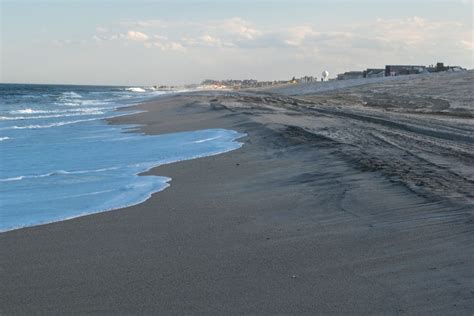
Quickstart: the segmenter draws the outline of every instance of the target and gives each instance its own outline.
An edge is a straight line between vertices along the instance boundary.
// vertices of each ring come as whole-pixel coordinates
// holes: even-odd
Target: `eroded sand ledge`
[[[451,111],[434,106],[432,111],[392,105],[406,103],[399,95],[408,90],[427,101],[414,104],[437,104],[426,85],[444,81],[441,75],[403,86],[397,84],[355,87],[335,92],[287,96],[265,92],[220,93],[208,92],[185,94],[160,99],[140,106],[148,112],[114,119],[111,123],[140,123],[145,133],[163,133],[214,127],[234,129],[248,134],[241,149],[221,155],[157,167],[149,173],[172,177],[171,187],[137,206],[62,222],[0,234],[1,266],[1,313],[129,312],[148,313],[222,313],[239,314],[312,313],[401,314],[405,313],[470,314],[474,308],[472,259],[473,225],[472,215],[473,165],[472,89],[462,96],[453,92],[462,83],[472,84],[473,74],[446,74],[445,91],[436,91],[448,102],[464,109]],[[450,88],[449,83],[454,78],[460,82]]]

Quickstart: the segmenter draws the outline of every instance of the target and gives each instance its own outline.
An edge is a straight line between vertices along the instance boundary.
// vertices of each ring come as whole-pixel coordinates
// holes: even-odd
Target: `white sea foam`
[[[147,91],[142,88],[136,87],[129,87],[131,88],[127,88],[124,90],[135,92],[145,92]]]
[[[81,104],[81,102],[56,102],[55,104],[59,105],[74,106],[74,107],[82,105]]]
[[[12,177],[8,178],[0,179],[0,182],[4,182],[17,181],[21,180],[25,178],[25,176],[20,176],[16,177]]]
[[[102,105],[111,103],[109,101],[101,100],[83,100],[81,103],[81,105],[85,106],[96,105]]]
[[[37,175],[23,175],[19,176],[0,179],[0,182],[4,182],[19,181],[24,179],[41,178],[53,176],[64,175],[75,175],[79,174],[96,173],[120,169],[120,167],[110,167],[108,168],[104,168],[88,170],[71,171],[59,170],[54,171],[49,173]]]
[[[30,108],[26,108],[28,109],[14,110],[9,112],[9,114],[14,114],[12,115],[19,114],[41,114],[56,113],[60,113],[64,111],[58,110],[35,110]]]
[[[101,111],[75,111],[77,112],[66,114],[53,114],[49,115],[31,116],[16,116],[10,117],[0,116],[0,120],[21,120],[40,119],[54,118],[63,117],[79,116],[88,115],[100,115],[105,113]]]
[[[14,126],[3,128],[2,127],[3,130],[16,129],[38,129],[56,127],[84,122],[96,120],[99,118],[91,118],[91,119],[68,121],[53,123],[42,125],[38,125]]]
[[[2,141],[10,139],[10,137],[0,137],[0,141]]]
[[[117,190],[113,189],[111,190],[105,190],[101,191],[89,192],[81,194],[69,195],[61,197],[63,198],[71,198],[85,196],[97,195],[106,193],[110,193],[115,191]]]
[[[215,137],[199,140],[192,142],[195,143],[201,143],[210,141],[215,140],[221,137],[218,136],[216,137]]]
[[[14,110],[16,111],[10,111],[11,114],[25,114],[42,113],[47,113],[51,111],[38,110],[34,110],[30,108],[26,108],[28,109]]]
[[[83,97],[79,94],[75,92],[71,91],[69,92],[64,92],[63,91],[62,96],[69,98],[81,98]]]
[[[100,208],[95,210],[87,211],[77,214],[78,215],[67,216],[63,218],[43,221],[33,224],[29,224],[12,226],[3,228],[0,228],[0,233],[30,226],[37,226],[51,223],[61,221],[65,221],[88,215],[104,212],[110,211],[135,205],[139,204],[147,200],[151,197],[153,193],[160,192],[164,190],[170,186],[169,182],[173,179],[166,177],[161,177],[160,175],[161,182],[162,180],[161,187],[154,190],[144,195],[139,199],[135,201],[130,201],[120,204],[107,207]],[[98,192],[98,194],[104,193],[106,192]]]
[[[59,170],[51,173],[48,175],[67,174],[78,174],[95,173],[107,171],[116,170],[120,169],[120,167],[117,166],[113,167],[103,168],[87,170],[71,171]]]
[[[15,115],[20,114],[49,114],[77,112],[91,112],[100,111],[103,109],[96,107],[93,107],[89,108],[71,108],[65,109],[43,110],[35,110],[30,108],[10,111],[9,114]]]

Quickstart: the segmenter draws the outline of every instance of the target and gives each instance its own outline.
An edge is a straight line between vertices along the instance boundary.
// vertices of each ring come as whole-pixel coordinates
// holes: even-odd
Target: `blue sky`
[[[17,1],[1,1],[2,36],[1,41],[1,82],[62,83],[140,85],[193,83],[206,78],[225,79],[253,78],[262,80],[287,79],[293,76],[318,75],[326,68],[333,75],[340,72],[397,63],[410,64],[428,64],[440,61],[450,64],[458,64],[469,68],[473,68],[473,0],[351,1],[264,1],[184,1]]]

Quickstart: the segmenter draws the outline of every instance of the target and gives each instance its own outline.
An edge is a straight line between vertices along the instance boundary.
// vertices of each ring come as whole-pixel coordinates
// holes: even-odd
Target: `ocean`
[[[169,186],[170,178],[157,176],[138,176],[138,174],[158,165],[219,154],[240,148],[243,144],[236,140],[245,134],[223,129],[210,129],[159,135],[145,135],[136,131],[136,126],[126,125],[109,125],[104,119],[133,112],[115,111],[119,108],[139,103],[169,92],[157,91],[151,88],[96,86],[46,85],[0,84],[0,232],[14,229],[59,221],[89,214],[111,210],[143,202],[153,194]]]

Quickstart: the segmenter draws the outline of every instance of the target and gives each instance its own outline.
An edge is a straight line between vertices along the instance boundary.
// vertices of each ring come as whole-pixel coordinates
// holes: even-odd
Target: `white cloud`
[[[207,34],[205,35],[200,37],[201,41],[206,44],[213,46],[219,46],[220,44],[220,40],[217,38]]]
[[[465,48],[463,49],[474,51],[474,44],[472,40],[461,40],[460,43],[461,47]]]
[[[219,28],[223,32],[228,32],[228,33],[244,39],[254,39],[263,33],[256,29],[250,22],[238,17],[233,17],[235,18],[228,19],[214,25],[211,24],[211,27]]]
[[[194,46],[203,45],[217,45],[220,40],[223,47],[231,42],[238,41],[255,40],[263,33],[250,22],[239,17],[234,17],[229,19],[219,20],[213,20],[201,22],[177,20],[179,21],[153,20],[124,21],[120,22],[121,27],[134,28],[139,28],[151,30],[155,29],[161,31],[165,29],[174,34],[179,34],[179,37],[185,39]]]
[[[183,47],[183,45],[177,42],[172,42],[166,45],[167,49],[170,50],[184,52],[186,51],[185,47]]]
[[[98,33],[94,37],[94,41],[121,40],[142,42],[146,48],[157,48],[163,51],[187,52],[199,49],[212,48],[219,50],[227,50],[227,54],[239,54],[252,49],[252,54],[277,49],[280,56],[292,56],[298,59],[311,58],[334,59],[334,62],[356,60],[370,60],[384,56],[384,60],[426,60],[426,62],[445,56],[452,56],[466,50],[472,50],[472,28],[455,21],[432,20],[417,16],[407,18],[393,19],[379,19],[348,25],[338,25],[329,30],[321,30],[318,25],[311,24],[295,25],[283,28],[260,28],[250,21],[237,17],[221,20],[213,20],[204,22],[151,20],[122,22],[118,29],[131,26],[147,29],[147,33],[134,29],[112,34],[105,28],[97,29]]]
[[[218,37],[207,34],[204,35],[195,37],[186,37],[182,39],[183,42],[186,46],[191,47],[229,47],[233,46],[232,43],[225,43],[219,38]]]
[[[107,34],[95,34],[92,38],[95,42],[99,43],[107,41],[112,41],[116,40],[122,42],[126,46],[128,41],[134,41],[143,43],[144,47],[148,48],[152,48],[156,47],[163,51],[170,51],[185,52],[187,48],[177,41],[171,40],[167,36],[159,34],[155,34],[151,36],[145,33],[138,31],[134,30],[130,30],[125,33]]]
[[[92,39],[97,42],[101,42],[109,39],[108,38],[107,36],[99,35],[93,35]]]
[[[463,25],[455,21],[434,21],[425,19],[420,17],[415,16],[410,18],[400,19],[379,19],[363,28],[362,29],[364,35],[384,41],[394,41],[406,44],[407,45],[415,45],[436,41],[453,39],[458,37]]]
[[[61,47],[65,46],[76,45],[84,45],[88,42],[84,40],[80,40],[62,39],[56,39],[52,41],[53,45]]]
[[[57,40],[53,40],[53,44],[60,47],[71,44],[72,42],[72,40],[64,39],[66,40],[62,39],[59,39],[61,40],[55,39]]]
[[[143,28],[152,29],[177,28],[185,27],[198,26],[196,27],[202,26],[202,23],[198,22],[179,20],[172,20],[174,21],[155,19],[150,19],[146,20],[126,20],[119,23],[122,27],[133,28],[138,28],[145,29]]]
[[[106,28],[101,26],[97,26],[96,29],[97,32],[100,33],[105,33],[109,30]]]
[[[297,46],[302,44],[303,42],[308,36],[315,35],[316,33],[312,28],[311,26],[297,26],[289,29],[283,36],[283,42],[288,45],[293,46]]]
[[[156,47],[163,51],[168,51],[185,52],[186,48],[181,44],[177,42],[169,42],[165,43],[161,42],[147,42],[143,45],[147,48],[151,48]]]
[[[146,41],[150,38],[149,37],[147,34],[137,31],[136,31],[131,30],[126,33],[126,38],[133,41],[139,41],[141,42]]]
[[[153,35],[153,39],[154,38],[158,40],[168,40],[168,37],[163,35],[162,35],[157,34]]]
[[[121,25],[127,27],[141,28],[156,27],[164,27],[168,24],[167,23],[161,20],[153,19],[153,20],[133,21],[124,21],[120,22]]]

